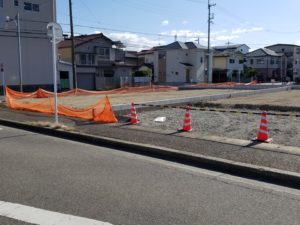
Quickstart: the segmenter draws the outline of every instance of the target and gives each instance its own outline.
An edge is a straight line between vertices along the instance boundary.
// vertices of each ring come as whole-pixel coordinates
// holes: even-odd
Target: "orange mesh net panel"
[[[127,87],[106,91],[89,91],[77,88],[72,90],[60,93],[58,93],[58,97],[72,96],[93,95],[99,95],[116,94],[137,93],[158,92],[174,91],[178,91],[178,87],[166,86],[153,85],[151,86],[129,87]],[[15,91],[11,89],[7,88],[7,92],[11,95],[10,96],[16,99],[33,98],[46,98],[53,97],[55,93],[42,89],[38,89],[37,91],[29,93],[23,93]]]
[[[117,121],[108,98],[109,97],[105,97],[95,105],[82,109],[77,109],[58,104],[58,114],[66,116],[75,117],[87,120],[91,120],[99,122],[112,123],[116,123]],[[36,102],[31,103],[21,102],[20,103],[20,99],[22,95],[26,96],[25,98],[29,98],[28,95],[34,98],[33,96],[37,97],[37,94],[34,92],[36,95],[32,94],[20,93],[12,90],[6,87],[6,102],[8,107],[12,109],[21,110],[26,110],[44,113],[51,114],[55,114],[54,103],[54,99],[52,98],[41,99]]]

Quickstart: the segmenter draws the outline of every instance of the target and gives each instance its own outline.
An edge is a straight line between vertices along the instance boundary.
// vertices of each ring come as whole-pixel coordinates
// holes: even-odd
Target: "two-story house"
[[[236,81],[240,82],[244,69],[244,64],[245,54],[248,53],[250,48],[247,45],[243,44],[239,44],[237,45],[233,45],[217,46],[213,47],[214,52],[213,63],[213,81],[214,83],[230,81]]]
[[[144,50],[140,51],[137,55],[138,55],[138,71],[150,71],[150,78],[153,83],[154,81],[154,53],[153,49],[148,49],[150,50]]]
[[[286,69],[286,74],[284,74],[284,78],[286,76],[290,80],[295,80],[298,76],[300,79],[300,46],[296,45],[288,44],[274,44],[276,45],[267,46],[266,48],[274,51],[277,53],[284,54],[284,55],[286,58],[286,66],[285,71]]]
[[[50,22],[56,21],[56,9],[54,0],[43,1],[37,0],[0,0],[0,13],[1,17],[0,24],[0,64],[3,64],[5,75],[5,84],[20,90],[21,83],[24,91],[29,91],[41,87],[51,89],[53,86],[53,64],[51,43],[47,35],[47,23]],[[3,83],[2,78],[1,80],[1,86]],[[20,46],[19,43],[19,38],[20,36]],[[17,31],[19,27],[20,32]]]
[[[286,58],[283,53],[279,53],[279,54],[272,50],[265,48],[261,48],[246,54],[246,61],[245,65],[254,69],[257,71],[257,79],[260,81],[269,81],[272,79],[276,79],[274,80],[280,81],[285,79],[286,69]]]
[[[154,82],[161,83],[174,83],[178,84],[183,83],[199,83],[204,82],[208,79],[205,77],[206,59],[206,54],[207,50],[206,47],[200,45],[192,42],[182,42],[177,41],[164,46],[160,46],[153,48],[154,56],[154,62],[153,60],[154,68]]]
[[[125,61],[126,54],[123,50],[124,46],[120,41],[113,41],[101,33],[102,34],[83,35],[75,37],[75,53],[76,65],[77,87],[88,90],[99,90],[115,88],[120,86],[124,77],[129,81],[131,80],[132,72],[134,68],[132,64]],[[71,62],[71,39],[67,39],[60,43],[58,51],[60,59],[64,61]]]

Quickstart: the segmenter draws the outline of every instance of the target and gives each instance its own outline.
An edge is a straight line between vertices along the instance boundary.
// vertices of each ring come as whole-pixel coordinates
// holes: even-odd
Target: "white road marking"
[[[70,215],[60,213],[32,207],[8,202],[0,201],[0,216],[1,216],[21,221],[34,224],[41,225],[94,225],[112,225],[112,224],[91,219]]]

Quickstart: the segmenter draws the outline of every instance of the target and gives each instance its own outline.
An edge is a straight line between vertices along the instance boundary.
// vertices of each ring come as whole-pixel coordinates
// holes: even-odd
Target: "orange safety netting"
[[[112,110],[111,105],[107,96],[100,101],[94,105],[83,109],[77,109],[58,104],[58,114],[66,116],[75,117],[83,119],[96,121],[99,122],[113,123],[118,122]],[[54,103],[54,98],[41,99],[37,102],[29,103],[20,102],[19,99],[23,97],[20,96],[25,96],[28,98],[33,98],[37,96],[37,92],[29,93],[22,93],[14,91],[6,87],[6,102],[8,107],[12,109],[21,110],[26,110],[45,113],[50,114],[55,114]]]
[[[137,93],[158,92],[173,91],[177,91],[178,87],[167,86],[153,85],[151,86],[127,87],[106,91],[89,91],[77,88],[78,89],[73,89],[69,91],[58,93],[58,97],[74,96],[91,95],[97,95],[118,94]],[[43,89],[39,89],[35,92],[27,93],[18,92],[8,88],[6,91],[10,94],[10,96],[16,99],[33,98],[46,98],[53,97],[54,93]]]

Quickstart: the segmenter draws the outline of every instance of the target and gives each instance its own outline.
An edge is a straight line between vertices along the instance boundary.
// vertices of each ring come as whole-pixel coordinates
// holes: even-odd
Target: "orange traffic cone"
[[[267,118],[267,114],[264,110],[264,112],[262,112],[262,117],[261,119],[259,131],[256,139],[255,140],[263,142],[269,142],[273,139],[269,139],[268,137],[268,133]]]
[[[183,124],[183,128],[180,130],[186,132],[192,131],[191,121],[190,110],[190,106],[188,105],[187,104],[186,109],[185,116]]]
[[[137,113],[136,111],[134,102],[132,102],[131,113],[131,119],[130,124],[138,124]]]

